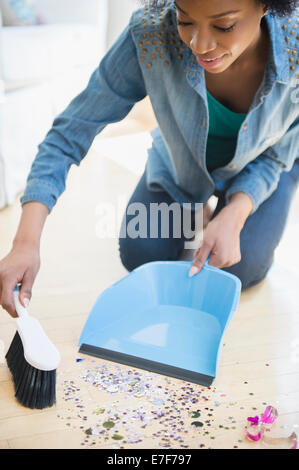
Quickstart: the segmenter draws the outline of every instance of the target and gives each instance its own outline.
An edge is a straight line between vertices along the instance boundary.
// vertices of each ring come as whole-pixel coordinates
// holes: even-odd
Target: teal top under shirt
[[[209,129],[206,153],[207,170],[210,172],[219,167],[222,167],[228,164],[232,159],[234,157],[238,133],[239,129],[247,114],[245,113],[235,113],[223,105],[212,96],[207,89],[207,94],[209,113]]]

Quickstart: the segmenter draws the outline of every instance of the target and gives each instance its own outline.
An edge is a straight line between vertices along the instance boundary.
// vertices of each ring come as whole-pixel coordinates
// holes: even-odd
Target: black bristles
[[[6,355],[7,364],[12,376],[15,389],[15,396],[22,405],[34,409],[43,409],[52,406],[56,401],[56,370],[48,371],[42,371],[28,364],[24,357],[24,351],[22,341],[18,332],[17,331]]]

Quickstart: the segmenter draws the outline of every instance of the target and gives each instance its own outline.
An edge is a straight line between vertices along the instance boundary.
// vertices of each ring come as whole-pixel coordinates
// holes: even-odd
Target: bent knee
[[[273,258],[264,262],[265,263],[258,262],[256,258],[250,258],[242,257],[240,262],[228,268],[224,268],[225,271],[235,275],[240,279],[242,286],[242,290],[245,290],[258,284],[266,278],[267,274],[273,263]]]

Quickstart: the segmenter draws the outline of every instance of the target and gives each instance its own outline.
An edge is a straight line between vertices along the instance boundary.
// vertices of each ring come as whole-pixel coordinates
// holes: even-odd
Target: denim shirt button
[[[248,129],[248,125],[246,123],[243,127],[244,130],[247,130]]]
[[[229,167],[231,170],[235,170],[236,169],[236,165],[231,165]]]

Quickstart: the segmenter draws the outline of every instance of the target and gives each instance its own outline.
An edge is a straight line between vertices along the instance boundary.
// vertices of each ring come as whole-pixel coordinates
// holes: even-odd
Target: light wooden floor
[[[133,161],[138,151],[144,160],[147,146],[138,140],[137,146],[118,138],[111,143],[111,156],[105,139],[112,136],[147,130],[150,121],[141,123],[130,119],[106,129],[102,149],[98,140],[79,168],[73,166],[68,179],[67,188],[46,223],[41,248],[41,268],[34,286],[30,312],[40,320],[47,333],[60,350],[62,357],[57,379],[57,405],[51,409],[35,411],[20,406],[14,399],[13,386],[5,362],[0,363],[0,448],[148,448],[235,448],[259,448],[263,446],[246,440],[244,427],[248,416],[261,415],[267,405],[275,405],[279,414],[272,436],[289,436],[293,430],[299,432],[299,338],[298,275],[299,255],[297,244],[299,232],[299,194],[294,202],[283,241],[277,250],[275,264],[265,281],[258,286],[242,294],[238,310],[226,333],[217,379],[210,389],[181,381],[139,371],[139,385],[143,383],[143,392],[136,394],[136,384],[129,390],[99,388],[86,381],[86,369],[94,374],[106,363],[109,373],[128,378],[132,369],[85,356],[85,361],[75,362],[80,356],[77,346],[79,336],[93,303],[103,290],[127,274],[119,259],[116,229],[114,239],[98,239],[97,232],[100,202],[114,203],[119,209],[116,219],[122,215],[122,206],[129,197],[138,180],[138,172],[130,172],[130,165],[123,166],[118,159],[125,145],[130,145]],[[0,212],[0,259],[7,254],[16,229],[21,209],[18,200],[14,205]],[[14,322],[0,306],[0,338],[4,343],[4,353],[8,348],[15,331]],[[109,421],[114,423],[113,429],[106,429],[102,424]],[[104,432],[98,435],[88,435],[96,427]],[[191,424],[199,421],[203,426]]]

